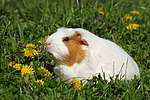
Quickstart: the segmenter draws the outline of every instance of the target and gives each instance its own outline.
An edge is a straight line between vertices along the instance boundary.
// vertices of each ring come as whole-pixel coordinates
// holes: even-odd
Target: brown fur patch
[[[63,62],[64,63],[68,65],[68,66],[72,66],[75,62],[76,63],[80,64],[86,56],[86,50],[84,50],[81,48],[82,44],[81,41],[82,41],[80,38],[79,39],[77,34],[78,34],[78,33],[74,34],[72,37],[68,38],[71,40],[67,42],[64,42],[65,46],[68,48],[69,52],[69,56],[67,55],[64,57]],[[63,38],[61,39],[63,39],[67,38],[65,37]]]

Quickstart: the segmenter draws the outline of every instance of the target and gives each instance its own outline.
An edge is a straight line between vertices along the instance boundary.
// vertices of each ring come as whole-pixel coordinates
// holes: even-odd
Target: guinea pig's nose
[[[46,45],[51,45],[51,43],[47,43]]]

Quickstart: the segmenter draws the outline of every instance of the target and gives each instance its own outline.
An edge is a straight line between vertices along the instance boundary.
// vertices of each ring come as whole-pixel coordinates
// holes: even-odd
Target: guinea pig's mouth
[[[48,54],[52,57],[54,57],[53,54],[48,52]]]
[[[49,55],[51,59],[55,61],[56,58],[55,58],[53,54],[48,52]]]

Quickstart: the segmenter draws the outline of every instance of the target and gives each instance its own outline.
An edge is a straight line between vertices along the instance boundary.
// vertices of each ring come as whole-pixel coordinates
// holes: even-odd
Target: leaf
[[[30,82],[29,81],[29,77],[30,75],[29,74],[25,74],[24,77],[25,84],[26,83]]]

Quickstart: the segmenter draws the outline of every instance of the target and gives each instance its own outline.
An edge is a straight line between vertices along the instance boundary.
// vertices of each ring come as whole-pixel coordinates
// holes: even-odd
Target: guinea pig
[[[53,34],[47,38],[46,43],[46,48],[48,53],[49,53],[55,64],[54,69],[54,73],[58,75],[59,78],[63,78],[64,80],[73,79],[71,78],[76,77],[79,79],[83,79],[92,78],[92,76],[96,75],[101,74],[102,77],[109,81],[110,81],[110,77],[115,77],[117,74],[119,79],[123,79],[130,80],[134,78],[134,75],[140,77],[138,65],[136,63],[123,49],[113,42],[110,41],[105,39],[99,38],[99,37],[84,29],[78,28],[59,28],[56,33]]]

